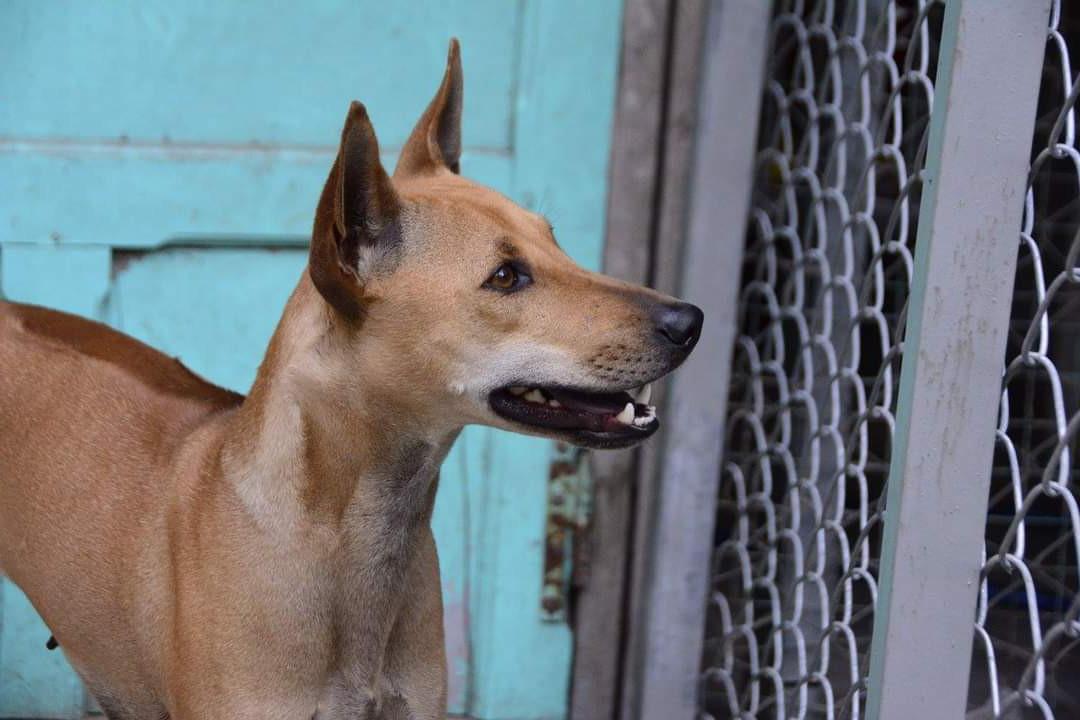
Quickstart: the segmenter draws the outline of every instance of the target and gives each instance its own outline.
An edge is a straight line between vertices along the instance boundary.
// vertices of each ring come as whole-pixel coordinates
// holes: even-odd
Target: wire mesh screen
[[[904,326],[943,11],[941,2],[885,0],[779,1],[775,9],[759,131],[755,183],[741,283],[738,336],[734,354],[699,699],[701,717],[825,718],[862,716],[865,698],[886,479],[889,466]]]
[[[1052,11],[1042,77],[1011,316],[986,529],[985,555],[977,611],[969,699],[969,717],[1080,718],[1080,591],[1077,566],[1080,534],[1077,494],[1080,481],[1080,211],[1080,155],[1076,132],[1080,38],[1080,9],[1075,2],[1056,1]]]

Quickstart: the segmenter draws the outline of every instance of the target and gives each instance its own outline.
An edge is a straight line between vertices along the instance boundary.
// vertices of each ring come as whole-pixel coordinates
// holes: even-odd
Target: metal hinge
[[[592,509],[592,486],[586,451],[559,441],[556,445],[550,468],[548,484],[543,581],[541,600],[541,619],[546,622],[566,622],[571,585],[575,577],[581,577],[588,560],[585,555],[586,535]]]

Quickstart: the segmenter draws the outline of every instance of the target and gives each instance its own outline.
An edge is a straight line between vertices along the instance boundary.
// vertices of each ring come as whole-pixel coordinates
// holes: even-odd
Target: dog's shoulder
[[[128,335],[115,330],[101,323],[70,314],[38,306],[0,301],[0,348],[11,349],[12,345],[30,346],[47,354],[75,355],[95,363],[105,363],[145,386],[167,395],[178,395],[224,407],[237,406],[244,400],[242,395],[214,385],[195,374],[177,359],[168,356]]]

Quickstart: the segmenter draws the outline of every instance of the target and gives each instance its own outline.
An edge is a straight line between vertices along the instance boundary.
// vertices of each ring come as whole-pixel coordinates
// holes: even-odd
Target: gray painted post
[[[689,221],[689,213],[704,60],[706,28],[712,0],[673,0],[669,32],[670,48],[665,90],[666,102],[659,173],[662,178],[654,206],[650,286],[662,292],[678,296],[680,289],[683,253]],[[631,521],[632,531],[626,588],[626,621],[622,642],[619,720],[633,720],[641,670],[641,654],[644,643],[644,622],[639,623],[651,580],[647,571],[655,539],[654,527],[659,487],[662,481],[658,471],[664,448],[663,427],[653,442],[644,444],[638,452]],[[667,407],[668,384],[660,383],[652,386],[656,407]]]
[[[659,171],[663,147],[662,137],[665,111],[666,59],[670,34],[668,26],[674,0],[626,0],[623,12],[621,63],[613,131],[603,267],[606,274],[637,284],[649,284],[652,261],[654,198],[665,179]],[[622,657],[626,579],[633,532],[633,504],[640,449],[591,453],[590,468],[593,485],[593,509],[588,536],[574,538],[588,544],[585,582],[574,599],[574,661],[569,715],[576,720],[614,720],[620,694],[619,673]],[[575,576],[582,573],[582,567],[575,567]]]
[[[878,611],[875,618],[868,693],[868,717],[883,720],[964,717],[974,621],[1005,339],[1013,286],[1026,177],[1049,13],[1050,0],[951,0],[946,5],[935,106],[931,122],[927,174],[921,209],[885,519]]]
[[[688,233],[680,295],[705,309],[705,326],[699,345],[684,367],[675,374],[662,419],[666,428],[652,549],[646,572],[642,646],[629,669],[628,686],[637,693],[629,701],[631,718],[689,720],[695,716],[722,438],[735,325],[741,256],[753,174],[753,159],[767,44],[771,3],[758,0],[714,0],[706,31],[706,53]]]

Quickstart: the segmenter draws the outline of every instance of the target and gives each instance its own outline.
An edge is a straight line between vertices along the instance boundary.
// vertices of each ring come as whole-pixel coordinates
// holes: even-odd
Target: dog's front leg
[[[312,720],[377,720],[380,716],[380,709],[378,699],[373,691],[354,687],[344,682],[336,682],[329,692],[329,697],[320,704],[319,708]]]
[[[333,706],[318,710],[311,720],[335,720],[348,718],[348,720],[420,720],[419,716],[412,713],[404,699],[399,697],[391,697],[381,702],[369,693],[362,693],[358,696],[354,695],[340,702],[332,701]]]
[[[427,720],[428,717],[437,717],[441,718],[445,715],[420,715],[413,712],[406,699],[399,697],[393,697],[386,700],[378,716],[379,720]]]
[[[441,613],[435,618],[440,622],[425,648],[413,641],[406,645],[399,644],[403,638],[393,637],[386,659],[386,665],[378,674],[378,679],[366,664],[353,664],[351,672],[339,676],[333,681],[324,701],[320,703],[315,720],[444,720],[446,707],[445,662],[442,640]],[[402,660],[402,653],[406,653],[408,664],[404,667],[396,666],[395,659]],[[394,637],[400,635],[395,629]]]
[[[404,603],[390,637],[385,664],[385,676],[388,687],[385,691],[381,720],[442,720],[446,717],[447,678],[442,599],[438,560],[433,536],[429,528],[419,537],[415,558],[410,570]]]
[[[365,624],[357,623],[346,652],[349,660],[333,681],[324,701],[319,707],[317,720],[444,720],[446,712],[446,665],[443,626],[443,614],[438,562],[431,529],[425,528],[418,535],[401,592],[396,594],[399,602],[392,625],[381,642],[369,632],[364,632]],[[383,652],[373,655],[372,648],[384,648]]]

